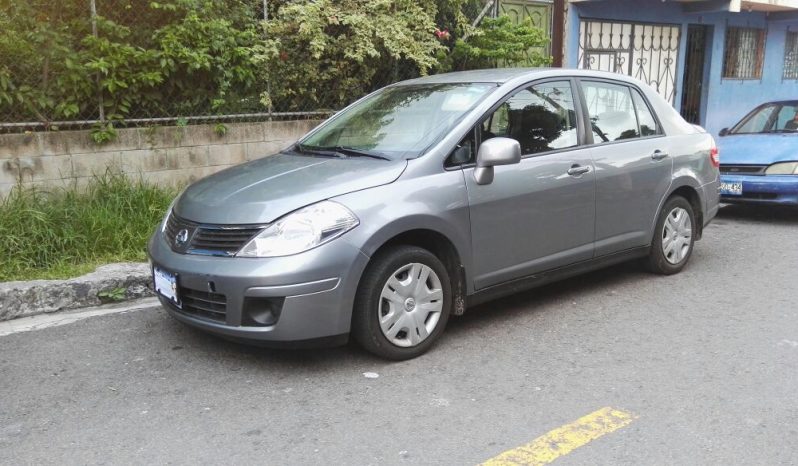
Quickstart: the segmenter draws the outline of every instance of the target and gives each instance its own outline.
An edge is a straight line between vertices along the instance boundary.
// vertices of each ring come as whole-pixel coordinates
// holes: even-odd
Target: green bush
[[[5,2],[0,7],[0,117],[7,121],[49,121],[99,118],[99,102],[101,97],[105,117],[112,121],[133,117],[156,117],[248,111],[259,107],[253,59],[254,47],[260,36],[256,0],[165,0],[161,2],[134,2],[130,0],[98,0],[97,37],[92,34],[88,2],[73,0],[54,2],[47,0]]]
[[[337,109],[377,87],[402,78],[426,74],[436,63],[436,54],[444,48],[432,33],[435,27],[435,8],[432,2],[425,9],[421,2],[412,0],[302,0],[286,3],[276,10],[275,16],[264,24],[265,38],[258,47],[258,61],[261,65],[261,75],[273,84],[271,93],[263,94],[263,103],[281,108],[303,109],[308,108]]]
[[[476,29],[471,24],[485,4],[480,0],[269,0],[269,21],[263,21],[263,0],[97,0],[96,38],[94,34],[87,0],[29,0],[25,1],[0,1],[0,120],[18,122],[100,119],[100,101],[107,121],[94,127],[94,140],[101,143],[114,138],[114,128],[133,117],[177,117],[273,111],[335,110],[385,84],[430,73],[523,63],[544,64],[548,59],[539,53],[547,38],[529,22],[515,25],[508,18],[484,19]]]
[[[0,271],[0,281],[41,278],[64,278],[88,272],[98,265],[120,261],[146,261],[145,249],[147,240],[161,220],[170,202],[177,194],[177,190],[158,187],[109,172],[92,180],[84,189],[59,189],[48,193],[40,189],[16,187],[6,199],[0,201]]]
[[[543,48],[548,43],[549,39],[541,29],[534,26],[529,18],[515,25],[508,16],[503,16],[498,18],[485,18],[476,30],[466,39],[460,38],[456,40],[449,54],[441,59],[442,66],[450,70],[461,70],[489,68],[499,66],[511,66],[518,63],[522,63],[526,66],[542,66],[551,64],[551,57],[543,54]]]

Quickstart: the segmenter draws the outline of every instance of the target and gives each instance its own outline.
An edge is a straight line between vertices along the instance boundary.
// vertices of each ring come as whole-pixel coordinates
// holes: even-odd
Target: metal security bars
[[[798,32],[788,31],[786,36],[785,47],[784,69],[783,74],[783,79],[788,80],[794,80],[798,79]]]
[[[676,68],[679,49],[680,29],[678,25],[582,20],[580,24],[579,57],[579,68],[608,71],[635,77],[653,86],[665,99],[673,104],[676,92]]]
[[[723,68],[723,79],[761,79],[764,60],[766,30],[754,28],[727,27],[726,33]]]

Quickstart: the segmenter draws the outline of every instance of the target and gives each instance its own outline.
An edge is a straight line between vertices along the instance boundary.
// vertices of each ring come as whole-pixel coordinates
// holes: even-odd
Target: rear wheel
[[[649,269],[653,272],[666,275],[675,274],[682,270],[689,260],[693,250],[695,239],[695,215],[691,203],[681,196],[672,196],[663,207],[658,220],[648,262]]]
[[[427,351],[443,331],[448,320],[452,299],[448,272],[439,259],[427,250],[412,246],[399,246],[382,252],[375,257],[365,272],[357,293],[354,308],[352,336],[365,349],[379,356],[396,360],[411,359]]]

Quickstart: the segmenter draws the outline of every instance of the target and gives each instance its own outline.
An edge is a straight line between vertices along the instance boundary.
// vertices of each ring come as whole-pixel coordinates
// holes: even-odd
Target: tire
[[[664,275],[671,275],[680,272],[688,262],[692,254],[695,242],[696,220],[692,205],[683,197],[677,195],[668,199],[660,212],[656,226],[648,261],[648,267],[651,272]]]
[[[427,250],[413,246],[398,246],[383,251],[376,255],[366,269],[356,294],[353,312],[352,337],[366,350],[378,356],[393,360],[404,360],[414,358],[429,350],[444,330],[450,314],[452,303],[452,290],[448,272],[442,262]],[[418,277],[426,278],[422,284]]]

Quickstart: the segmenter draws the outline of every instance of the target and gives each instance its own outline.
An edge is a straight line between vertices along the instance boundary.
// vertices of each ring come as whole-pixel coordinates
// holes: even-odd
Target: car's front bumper
[[[798,205],[798,176],[792,175],[725,175],[721,176],[721,183],[742,183],[742,195],[721,194],[721,202],[728,203],[746,203],[786,205]]]
[[[292,256],[269,258],[216,257],[175,253],[158,232],[150,240],[148,251],[152,265],[176,275],[182,309],[162,297],[162,304],[174,318],[191,326],[231,339],[254,343],[292,346],[328,340],[344,342],[349,331],[353,302],[360,276],[369,259],[357,248],[341,238],[306,252]],[[202,307],[211,307],[224,313],[203,312]]]

